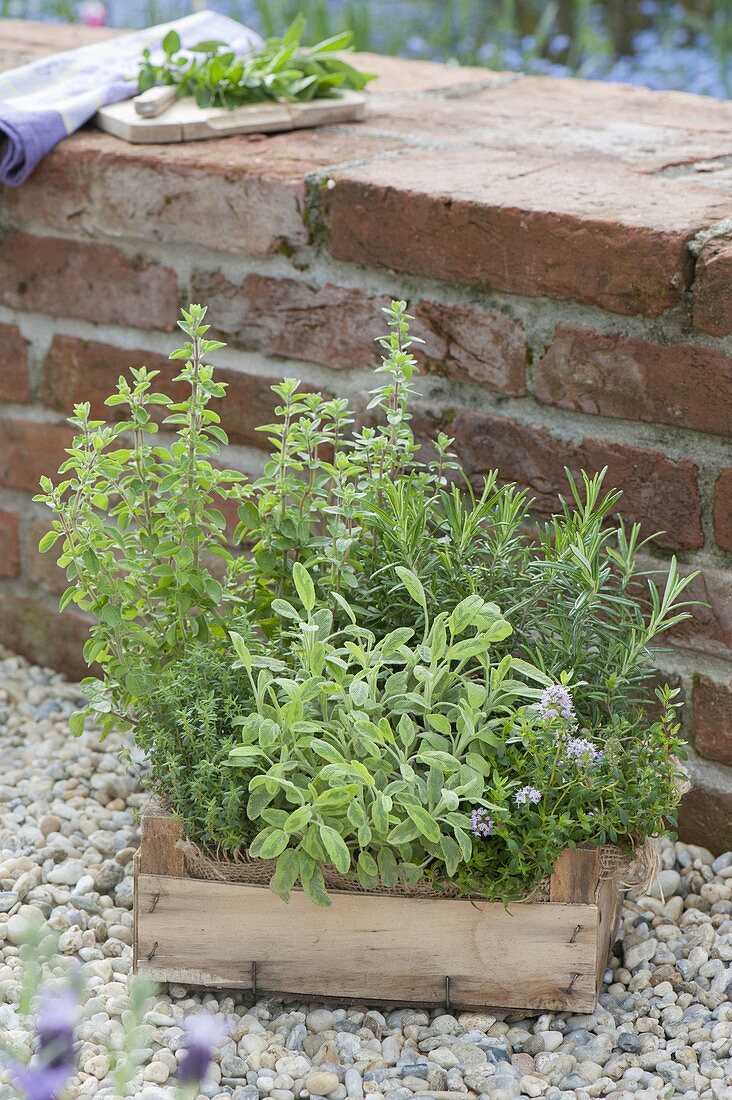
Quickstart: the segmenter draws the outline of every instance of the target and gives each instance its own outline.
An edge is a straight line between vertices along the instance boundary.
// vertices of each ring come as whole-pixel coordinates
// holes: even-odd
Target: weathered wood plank
[[[597,945],[597,988],[599,993],[610,950],[616,938],[622,907],[623,895],[618,886],[617,878],[613,877],[605,880],[600,885],[597,897],[599,915]]]
[[[139,852],[139,873],[172,876],[183,876],[185,871],[183,850],[177,845],[183,838],[183,829],[176,819],[168,813],[151,810],[143,815],[141,825],[141,842]]]
[[[490,1006],[531,1009],[592,1011],[596,1003],[598,916],[597,905],[518,904],[507,910],[502,905],[458,900],[401,898],[376,895],[335,893],[330,908],[315,907],[300,891],[294,892],[288,906],[264,887],[143,874],[138,875],[137,969],[151,978],[195,985],[252,989],[254,963],[258,991],[403,1003],[444,1004],[447,978],[451,1003],[456,1007]]]
[[[133,858],[133,972],[137,972],[137,955],[139,938],[138,927],[138,916],[139,910],[138,893],[138,889],[140,869],[140,860],[141,856],[139,848]]]
[[[599,883],[600,855],[600,848],[576,848],[563,851],[556,862],[550,881],[550,902],[569,904],[594,904]]]

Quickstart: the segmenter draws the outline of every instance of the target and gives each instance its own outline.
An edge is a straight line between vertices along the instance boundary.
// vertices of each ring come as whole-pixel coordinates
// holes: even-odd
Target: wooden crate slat
[[[139,852],[139,873],[172,876],[181,876],[185,875],[184,853],[177,843],[183,839],[183,829],[177,820],[170,814],[163,812],[147,812],[142,816],[141,829],[141,842]]]
[[[597,984],[598,992],[602,984],[603,975],[606,968],[610,950],[615,940],[621,916],[623,895],[618,885],[617,878],[613,877],[601,882],[598,891],[598,905],[599,921],[598,925]]]
[[[599,921],[597,905],[525,904],[506,910],[502,904],[437,899],[398,898],[381,895],[334,893],[330,909],[317,908],[298,890],[287,906],[267,888],[140,873],[138,880],[137,961],[138,971],[153,978],[187,984],[250,989],[254,961],[258,991],[407,1003],[445,1003],[445,977],[450,977],[450,1002],[456,1007],[492,1006],[592,1011],[596,1001]]]
[[[600,866],[600,848],[584,848],[568,849],[562,852],[556,862],[550,881],[550,902],[561,903],[594,904],[598,887]]]

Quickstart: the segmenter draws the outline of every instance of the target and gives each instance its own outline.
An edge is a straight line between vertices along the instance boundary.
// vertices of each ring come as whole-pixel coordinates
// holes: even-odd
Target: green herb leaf
[[[427,811],[422,807],[410,803],[406,803],[404,808],[411,819],[416,826],[420,833],[433,843],[439,843],[441,834],[438,825]]]
[[[425,592],[421,582],[414,572],[407,568],[402,566],[396,566],[395,570],[407,591],[413,600],[425,611],[427,606]]]
[[[350,852],[341,835],[332,827],[325,825],[320,825],[320,836],[326,851],[338,871],[343,874],[348,872],[351,862]]]
[[[293,579],[297,593],[307,613],[312,612],[315,606],[315,590],[313,582],[308,572],[300,562],[296,562],[293,567]]]
[[[169,58],[180,51],[181,47],[181,42],[179,34],[173,29],[170,29],[165,35],[162,42],[162,47],[167,57]]]
[[[270,889],[287,902],[290,898],[291,891],[299,876],[300,870],[300,861],[299,854],[296,850],[287,848],[278,856],[275,872],[270,881]]]

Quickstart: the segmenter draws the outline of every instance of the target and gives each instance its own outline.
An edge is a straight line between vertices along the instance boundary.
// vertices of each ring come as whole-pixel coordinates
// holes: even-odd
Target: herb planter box
[[[296,890],[287,905],[265,886],[197,879],[186,875],[180,825],[167,813],[148,813],[143,817],[141,846],[135,861],[135,895],[134,964],[137,972],[152,979],[195,986],[244,989],[257,993],[281,993],[316,999],[410,1003],[468,1008],[486,1007],[591,1012],[595,1007],[609,950],[616,933],[622,898],[617,877],[601,877],[601,854],[598,848],[568,850],[559,858],[550,881],[549,901],[516,903],[510,906],[482,901],[335,892],[330,908],[319,908]]]

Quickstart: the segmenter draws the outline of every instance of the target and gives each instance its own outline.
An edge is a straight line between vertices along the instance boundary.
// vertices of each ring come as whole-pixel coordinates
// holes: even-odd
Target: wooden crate
[[[152,979],[202,987],[231,988],[328,1000],[448,1006],[457,1009],[485,1007],[591,1012],[595,1007],[609,950],[616,934],[622,896],[614,879],[600,881],[599,849],[564,851],[552,875],[549,902],[510,905],[464,900],[396,897],[334,891],[330,908],[315,907],[301,891],[294,891],[288,905],[264,886],[193,879],[185,874],[178,822],[166,814],[145,814],[142,824],[142,843],[135,860],[135,971]]]

